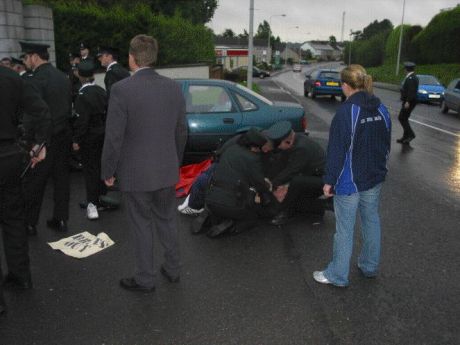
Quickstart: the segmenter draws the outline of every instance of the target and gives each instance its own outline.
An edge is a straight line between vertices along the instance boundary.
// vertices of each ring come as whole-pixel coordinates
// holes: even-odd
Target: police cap
[[[100,46],[97,53],[97,57],[99,57],[103,55],[104,54],[108,54],[118,58],[119,54],[119,49],[117,48],[106,46]]]
[[[288,137],[292,130],[292,124],[288,121],[281,121],[272,125],[266,132],[266,134],[267,138],[275,142],[275,143],[279,143],[280,142],[287,137]]]
[[[82,77],[92,77],[96,68],[96,65],[90,60],[84,60],[77,65],[78,74]]]
[[[79,48],[80,50],[89,49],[88,45],[87,45],[83,42],[81,42]]]
[[[11,57],[11,62],[15,65],[24,65],[24,61],[23,63],[22,59],[18,59],[14,57]]]
[[[417,66],[416,65],[414,62],[406,61],[408,62],[404,62],[404,68],[407,69],[413,69]]]
[[[21,48],[23,53],[27,54],[31,54],[35,53],[39,54],[42,53],[46,53],[49,46],[48,44],[33,42],[20,41]]]

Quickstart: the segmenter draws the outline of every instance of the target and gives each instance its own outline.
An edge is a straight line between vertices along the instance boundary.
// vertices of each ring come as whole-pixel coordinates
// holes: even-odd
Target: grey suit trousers
[[[140,285],[147,287],[154,287],[155,283],[156,269],[154,255],[154,236],[155,228],[160,243],[164,250],[164,259],[163,268],[173,277],[179,276],[180,267],[180,260],[176,222],[175,186],[173,186],[149,192],[122,192],[126,207],[128,222],[134,236],[134,241],[136,257],[136,268],[134,276],[135,281]]]

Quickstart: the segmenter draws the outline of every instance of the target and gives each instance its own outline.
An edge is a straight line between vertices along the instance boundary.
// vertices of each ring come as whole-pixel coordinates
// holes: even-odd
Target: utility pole
[[[341,43],[343,43],[344,35],[344,30],[345,20],[345,16],[346,12],[344,11],[342,16],[342,20],[341,35]]]
[[[253,31],[254,9],[254,0],[250,0],[249,17],[249,34],[248,41],[249,39],[248,54],[248,59],[247,80],[247,87],[252,90],[253,74]]]
[[[395,75],[397,76],[399,73],[399,68],[401,52],[403,35],[404,14],[405,10],[405,0],[403,2],[403,4],[402,17],[400,29],[400,34],[398,51]]]
[[[349,48],[349,52],[348,65],[351,65],[351,56],[352,44],[352,40],[353,30],[350,30],[350,37]]]
[[[271,47],[270,43],[271,39],[271,31],[272,33],[271,26],[271,21],[272,17],[280,16],[282,17],[286,17],[286,14],[278,14],[276,15],[271,15],[269,18],[269,26],[268,37],[267,54],[268,59],[267,63],[270,64],[271,64],[271,55],[272,57],[271,51]],[[270,55],[269,53],[270,51]]]

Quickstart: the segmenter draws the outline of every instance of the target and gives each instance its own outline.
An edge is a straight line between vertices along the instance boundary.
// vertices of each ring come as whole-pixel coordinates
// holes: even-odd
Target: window
[[[241,107],[243,111],[247,111],[256,110],[257,108],[257,106],[252,102],[246,98],[238,94],[236,94],[236,96]]]
[[[220,86],[208,85],[190,85],[186,97],[186,113],[214,113],[231,112],[233,109],[232,102],[226,89]]]

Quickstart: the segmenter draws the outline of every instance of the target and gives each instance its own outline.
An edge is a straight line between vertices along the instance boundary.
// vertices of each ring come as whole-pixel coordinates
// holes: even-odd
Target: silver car
[[[452,81],[445,90],[443,100],[441,104],[441,113],[447,113],[450,109],[460,114],[460,77]]]

